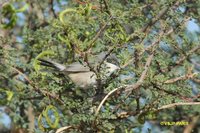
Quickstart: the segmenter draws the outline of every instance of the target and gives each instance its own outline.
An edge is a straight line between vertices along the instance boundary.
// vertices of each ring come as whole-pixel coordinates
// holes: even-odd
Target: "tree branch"
[[[50,5],[50,9],[55,19],[56,17],[57,19],[57,16],[53,7],[55,6],[53,5],[54,3],[53,4],[54,0],[51,0],[49,1]]]
[[[61,103],[64,104],[64,102],[60,99],[58,98],[60,97],[54,94],[51,94],[50,92],[43,90],[40,89],[36,87],[34,83],[23,73],[21,71],[14,67],[11,67],[13,70],[22,75],[27,82],[33,87],[33,90],[43,95],[44,96],[49,96],[51,98],[55,99]]]
[[[183,80],[192,79],[200,73],[194,72],[196,73],[192,73],[192,68],[189,68],[188,73],[182,76],[170,79],[164,82],[165,84],[169,84],[174,83],[178,81]]]
[[[194,128],[198,121],[200,117],[199,114],[198,116],[194,116],[193,115],[192,120],[189,125],[186,126],[183,133],[192,133],[193,128]]]
[[[165,105],[157,109],[156,111],[160,111],[161,110],[175,107],[185,105],[200,105],[200,102],[178,102],[180,103],[176,103]]]
[[[125,91],[130,93],[128,95],[135,89],[139,88],[143,82],[147,74],[147,72],[149,68],[153,58],[154,54],[151,54],[148,58],[146,63],[144,67],[144,70],[141,75],[139,79],[136,83],[125,88]]]
[[[101,102],[98,107],[96,111],[95,112],[95,113],[96,118],[102,106],[109,97],[109,96],[118,90],[125,88],[127,86],[123,86],[116,88],[108,93]]]

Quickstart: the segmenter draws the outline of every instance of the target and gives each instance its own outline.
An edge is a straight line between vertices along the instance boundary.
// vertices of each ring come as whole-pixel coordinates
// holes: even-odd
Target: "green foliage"
[[[59,7],[59,13],[56,12],[53,5],[45,1],[28,1],[23,7],[19,9],[12,3],[7,3],[3,5],[1,11],[4,18],[9,18],[9,23],[5,23],[1,24],[3,37],[0,38],[0,94],[1,105],[7,107],[11,110],[10,115],[14,124],[25,129],[30,129],[30,118],[31,114],[27,113],[27,108],[31,106],[34,111],[35,121],[34,132],[54,132],[59,128],[67,126],[74,127],[66,132],[108,132],[112,133],[116,132],[140,132],[146,122],[157,121],[162,121],[190,120],[193,114],[199,114],[199,107],[195,106],[185,107],[183,106],[156,111],[161,107],[169,104],[192,101],[199,101],[198,93],[200,86],[198,82],[199,78],[199,37],[197,32],[194,36],[186,31],[185,23],[189,21],[188,17],[196,18],[197,23],[199,24],[198,16],[200,12],[195,8],[189,9],[199,3],[199,1],[191,3],[183,0],[177,2],[173,0],[166,1],[162,0],[157,1],[125,0],[127,1],[114,0],[104,1],[104,0],[80,2],[76,2],[68,1],[67,5],[62,4],[62,0],[52,3]],[[108,53],[104,60],[117,64],[121,69],[114,73],[104,82],[105,72],[99,64],[93,68],[91,67],[100,81],[98,85],[84,90],[73,83],[69,77],[57,72],[53,69],[39,65],[38,58],[50,59],[66,65],[76,61],[81,63],[85,62],[89,64],[92,60],[96,60],[96,56],[103,52]],[[20,20],[16,14],[22,11],[26,18],[23,27],[17,24]],[[118,87],[118,91],[113,92],[105,101],[97,113],[97,109],[105,96],[107,94]],[[146,65],[152,53],[154,54],[152,59],[150,65]],[[155,127],[164,128],[155,122],[150,123]],[[139,85],[129,93],[128,89],[135,85]],[[114,55],[117,61],[110,59]],[[179,127],[178,131],[182,131],[183,127]],[[149,129],[148,132],[153,132],[153,128]],[[17,37],[23,38],[18,42]],[[194,77],[190,75],[196,73]],[[13,0],[16,3],[20,2]]]
[[[47,55],[54,55],[54,52],[49,50],[47,51],[42,51],[42,53],[41,53],[36,57],[34,61],[33,66],[37,73],[40,69],[40,66],[38,60],[38,59],[43,57]]]
[[[48,128],[44,126],[47,124],[50,128],[54,128],[58,127],[58,125],[60,118],[58,112],[58,111],[54,106],[50,105],[48,106],[47,106],[45,110],[43,110],[38,119],[38,123],[39,127],[42,131],[45,131],[45,128]],[[42,123],[43,119],[43,116],[46,121],[46,124],[44,124]],[[55,119],[54,121],[51,119]],[[52,117],[54,118],[51,118]]]
[[[0,89],[1,94],[0,98],[1,96],[1,103],[0,101],[1,105],[5,104],[10,101],[11,101],[11,100],[13,96],[13,92],[11,91],[7,91],[7,89]]]
[[[1,28],[2,27],[6,29],[10,29],[13,28],[16,24],[18,17],[17,18],[17,13],[22,12],[24,12],[28,7],[28,5],[27,4],[23,6],[23,7],[19,9],[15,9],[13,5],[9,3],[4,3],[6,4],[2,5],[2,11],[1,13],[5,20],[6,18],[8,22],[5,22],[1,24]]]

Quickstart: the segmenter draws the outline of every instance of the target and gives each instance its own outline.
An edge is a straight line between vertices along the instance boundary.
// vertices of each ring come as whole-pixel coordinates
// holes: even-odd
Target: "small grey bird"
[[[41,59],[37,59],[40,61],[40,65],[41,65],[54,68],[59,72],[62,73],[67,76],[72,80],[74,84],[82,88],[88,88],[92,86],[95,86],[97,82],[97,78],[94,72],[90,70],[90,69],[86,64],[82,64],[78,62],[75,62],[71,64],[67,65],[66,66],[55,62],[50,60]],[[104,63],[102,65],[102,69],[105,74],[105,77],[107,77],[111,75],[112,73],[118,69],[119,69],[119,67],[111,63],[104,61]]]

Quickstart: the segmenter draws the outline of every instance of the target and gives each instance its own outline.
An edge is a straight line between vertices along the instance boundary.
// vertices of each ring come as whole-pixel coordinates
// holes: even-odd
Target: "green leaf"
[[[1,87],[0,92],[1,95],[0,96],[1,101],[0,99],[1,103],[0,101],[1,104],[5,104],[10,101],[11,101],[11,100],[13,97],[14,93],[11,91],[6,90],[8,89],[2,89]]]
[[[60,32],[58,35],[58,37],[61,41],[66,43],[67,47],[71,50],[72,49],[70,43],[69,39],[67,38],[62,37]]]
[[[47,124],[48,124],[49,127],[55,129],[53,128],[57,128],[59,123],[60,117],[58,111],[55,106],[51,105],[50,105],[48,106],[47,106],[45,110],[43,110],[41,114],[39,116],[38,121],[38,125],[40,129],[40,130],[44,131],[48,128],[46,124],[43,123],[44,118],[45,119]],[[52,115],[55,120],[51,120],[53,119],[49,117],[52,117]]]
[[[144,124],[146,120],[152,120],[156,118],[157,116],[154,111],[149,111],[147,112],[142,113],[138,116],[138,120],[140,124]]]
[[[146,113],[143,113],[138,116],[138,121],[140,124],[144,124],[145,123],[145,119]]]
[[[11,91],[6,91],[7,97],[7,101],[11,101],[12,98],[14,93]]]
[[[60,119],[58,111],[59,110],[55,109],[57,108],[51,105],[49,105],[49,107],[48,105],[46,109],[43,113],[43,117],[44,116],[48,124],[51,128],[55,128],[59,126],[58,125]],[[49,111],[52,111],[53,112],[53,116],[55,117],[54,123],[50,117],[49,119]]]
[[[40,69],[40,65],[38,63],[38,59],[43,57],[47,55],[54,55],[54,51],[48,50],[46,51],[44,51],[37,56],[34,61],[33,66],[37,73]]]
[[[17,17],[16,12],[14,8],[11,4],[6,3],[6,4],[3,5],[2,11],[2,15],[4,18],[5,19],[9,20],[7,21],[9,22],[5,22],[1,24],[1,27],[5,29],[9,29],[13,28],[16,24],[17,20]]]
[[[42,114],[40,114],[38,118],[38,123],[39,129],[43,131],[44,133],[45,129],[43,126],[42,119]]]
[[[28,6],[30,5],[26,4],[22,7],[23,8],[17,9],[14,11],[18,13],[19,12],[23,12],[28,9]]]
[[[67,9],[66,9],[59,14],[59,19],[64,26],[66,24],[64,20],[65,15],[68,13],[73,12],[77,13],[77,11],[75,9],[69,8]]]

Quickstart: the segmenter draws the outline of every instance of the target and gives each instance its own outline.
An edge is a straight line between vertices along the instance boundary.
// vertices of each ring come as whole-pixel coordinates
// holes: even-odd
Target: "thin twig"
[[[98,107],[96,111],[95,112],[95,116],[97,116],[102,106],[111,94],[112,94],[118,90],[125,88],[127,86],[122,86],[117,88],[116,88],[108,93],[101,102]]]
[[[200,117],[199,115],[195,116],[194,117],[193,115],[192,120],[189,125],[186,126],[183,133],[192,133],[193,131],[193,129],[197,123]]]
[[[146,51],[150,51],[151,50],[158,45],[161,40],[161,39],[164,35],[164,32],[163,31],[159,33],[158,38],[158,39],[153,42],[150,46],[141,51],[138,55],[139,56],[140,56],[146,52]],[[126,67],[134,61],[134,58],[130,59],[129,62],[128,60],[126,64],[125,62],[125,64],[121,66],[121,68],[125,68]]]
[[[151,30],[147,30],[154,25],[155,23],[156,25],[156,22],[160,20],[166,13],[167,15],[167,13],[170,9],[169,5],[168,7],[164,7],[154,18],[153,17],[151,21],[150,19],[150,22],[146,24],[143,28],[140,29],[139,33],[145,33],[147,35],[150,31]],[[178,0],[177,2],[170,7],[173,9],[177,8],[180,3]],[[135,32],[133,33],[129,36],[131,41],[133,39],[137,36],[135,36]]]
[[[171,79],[168,80],[163,83],[168,84],[174,83],[178,81],[183,80],[191,79],[197,75],[199,73],[191,73],[193,74],[188,74],[178,77]]]
[[[33,90],[43,95],[44,96],[49,96],[49,97],[57,100],[61,103],[64,104],[64,103],[60,98],[59,100],[59,96],[55,95],[52,94],[47,91],[42,90],[36,87],[34,83],[23,73],[21,71],[14,67],[11,67],[13,70],[22,75],[27,82],[33,87]]]
[[[139,88],[143,82],[147,74],[147,72],[149,68],[151,63],[154,56],[154,54],[151,54],[148,58],[146,63],[144,67],[144,70],[141,75],[138,81],[134,84],[127,87],[126,86],[126,90],[125,88],[126,92],[129,92],[128,95],[135,89]]]
[[[85,2],[84,0],[84,2],[79,0],[75,0],[78,4],[82,5],[91,4],[89,2]],[[91,8],[96,10],[100,10],[100,7],[97,5],[92,5],[92,7]]]
[[[166,105],[163,106],[157,109],[156,111],[160,111],[161,110],[175,107],[185,105],[200,105],[200,102],[181,102],[177,103],[174,103]]]
[[[152,82],[150,83],[154,86],[152,87],[156,89],[160,92],[163,92],[167,94],[168,95],[170,95],[174,97],[177,97],[185,101],[190,102],[188,101],[193,101],[192,98],[189,98],[180,94],[176,92],[171,91],[164,88],[160,88],[162,87],[157,84]]]
[[[57,18],[57,16],[54,9],[54,2],[53,4],[54,0],[51,0],[49,1],[50,5],[50,9],[53,14],[54,18]]]
[[[108,57],[113,51],[115,47],[113,47],[109,49],[107,53],[103,58],[99,64],[98,65],[97,70],[99,73],[99,71],[101,67],[101,66]]]
[[[99,30],[95,36],[90,42],[88,46],[89,46],[88,52],[89,50],[90,52],[90,50],[94,44],[101,34],[103,32],[110,21],[109,20],[113,19],[112,18],[111,16],[109,19]]]
[[[200,49],[200,45],[197,45],[197,46],[193,48],[189,51],[188,51],[186,55],[184,55],[177,60],[173,65],[169,65],[168,67],[163,69],[162,71],[165,72],[165,73],[170,71],[174,68],[181,65],[190,55],[196,52],[196,51]]]
[[[106,11],[111,17],[111,12],[110,12],[108,4],[106,0],[102,0],[105,6]]]
[[[192,80],[197,83],[200,84],[200,79],[194,78]]]
[[[64,126],[66,127],[62,127],[58,129],[57,129],[56,133],[63,133],[63,132],[68,130],[74,128],[74,126]]]

